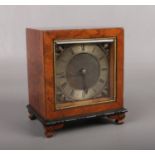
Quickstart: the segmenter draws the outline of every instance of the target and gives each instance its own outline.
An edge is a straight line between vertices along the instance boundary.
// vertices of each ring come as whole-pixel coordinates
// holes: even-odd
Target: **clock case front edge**
[[[46,31],[31,29],[27,29],[27,46],[28,68],[28,74],[29,96],[29,105],[27,106],[30,113],[32,113],[38,118],[39,118],[44,125],[49,125],[53,123],[57,123],[60,121],[64,121],[71,120],[74,118],[82,118],[102,116],[112,115],[121,113],[125,113],[126,111],[123,106],[123,74],[124,42],[124,32],[122,28],[113,28],[111,29],[96,29],[60,30]],[[117,52],[116,59],[117,57],[116,75],[117,79],[116,82],[117,96],[116,101],[106,104],[102,104],[86,106],[79,107],[59,110],[56,110],[55,105],[55,94],[54,71],[54,40],[77,39],[81,39],[106,38],[109,37],[117,37]]]

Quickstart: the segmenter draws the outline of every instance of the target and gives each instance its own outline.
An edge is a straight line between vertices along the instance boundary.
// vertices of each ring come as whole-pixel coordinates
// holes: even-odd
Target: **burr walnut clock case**
[[[105,117],[113,120],[119,124],[123,122],[126,110],[123,105],[123,72],[124,38],[124,33],[122,28],[91,29],[61,30],[52,30],[32,29],[28,28],[26,32],[27,36],[27,45],[28,67],[29,104],[28,106],[29,118],[32,120],[37,118],[41,121],[44,127],[46,136],[51,137],[56,129],[62,128],[65,122],[81,119],[88,119],[94,117]]]

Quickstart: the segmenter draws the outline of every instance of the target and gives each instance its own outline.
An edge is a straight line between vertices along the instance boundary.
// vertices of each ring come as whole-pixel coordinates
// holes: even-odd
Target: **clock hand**
[[[83,88],[86,94],[88,93],[88,89],[86,83],[86,78],[84,74],[83,76]]]
[[[81,69],[81,74],[83,82],[83,88],[86,94],[87,94],[88,90],[86,83],[86,71],[87,73],[86,69],[82,68],[84,69]]]
[[[85,73],[85,68],[84,70],[82,69],[76,73],[72,74],[68,74],[67,73],[68,77],[73,77],[85,75],[84,71]]]
[[[72,77],[81,76],[79,74],[68,74],[68,77]]]

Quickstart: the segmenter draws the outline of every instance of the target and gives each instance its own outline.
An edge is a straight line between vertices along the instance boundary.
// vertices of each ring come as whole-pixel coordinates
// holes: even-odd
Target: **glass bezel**
[[[58,110],[69,108],[77,107],[81,106],[85,106],[99,104],[108,103],[116,101],[116,66],[117,62],[116,58],[117,50],[117,41],[116,37],[107,37],[105,38],[101,38],[83,39],[79,39],[61,40],[54,40],[54,74],[55,92],[55,109]],[[61,104],[57,104],[56,99],[56,91],[57,93],[56,84],[56,60],[55,56],[56,57],[55,53],[56,49],[55,48],[57,44],[71,44],[88,43],[110,43],[108,42],[113,42],[114,48],[112,49],[114,50],[109,52],[113,52],[111,58],[113,62],[111,63],[114,65],[110,66],[110,70],[112,70],[112,77],[108,77],[112,80],[111,81],[109,81],[113,83],[111,87],[112,87],[111,92],[112,90],[112,96],[105,98],[105,97],[86,99],[87,100],[82,100],[67,102]]]

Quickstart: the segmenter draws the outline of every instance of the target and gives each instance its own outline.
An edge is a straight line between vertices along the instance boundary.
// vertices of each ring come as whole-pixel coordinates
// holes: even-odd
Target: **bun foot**
[[[124,124],[124,119],[120,120],[115,120],[115,123],[119,125]]]
[[[125,116],[124,112],[123,114],[117,114],[109,116],[107,117],[109,118],[115,122],[116,124],[120,125],[124,123]]]
[[[54,130],[52,126],[48,126],[50,127],[44,127],[45,131],[44,132],[45,136],[48,138],[52,137],[54,134]]]
[[[56,125],[48,126],[44,126],[44,133],[47,138],[53,137],[55,130],[57,130],[63,128],[64,125],[62,124],[58,124]]]
[[[36,116],[34,114],[30,113],[29,112],[29,116],[28,116],[30,120],[35,120],[36,118]]]

